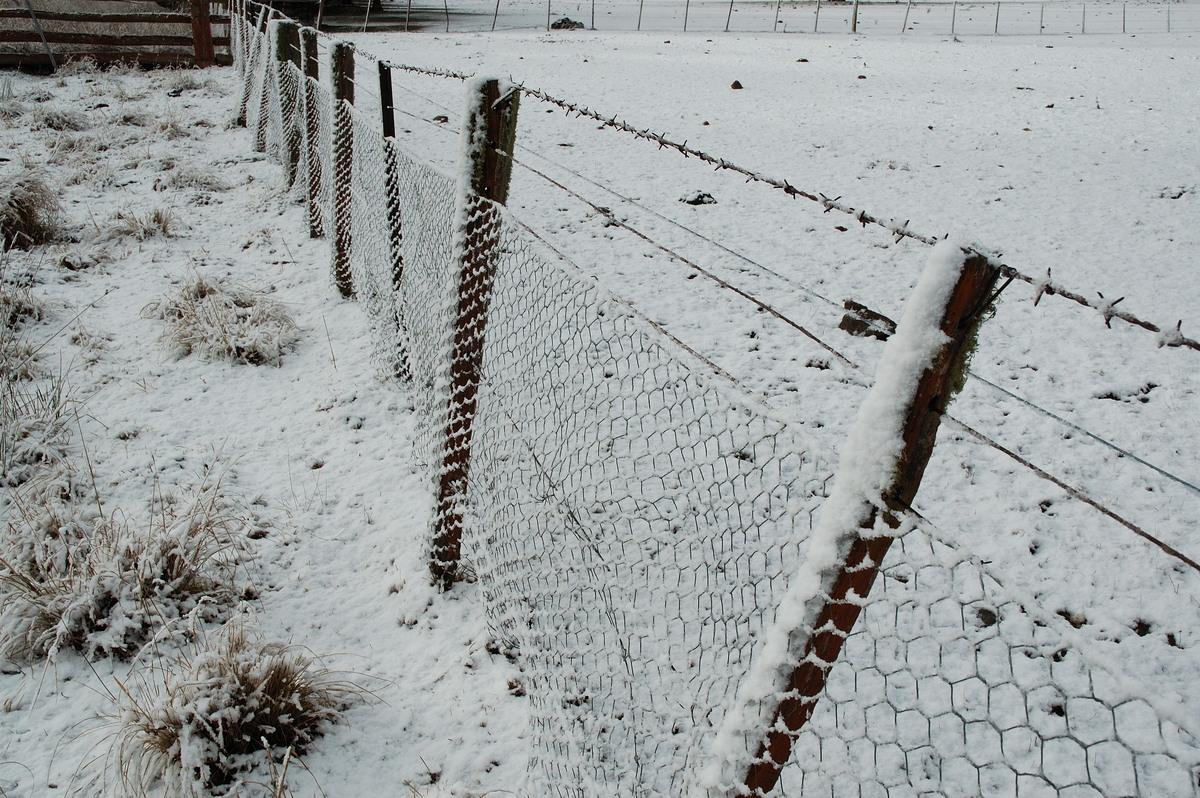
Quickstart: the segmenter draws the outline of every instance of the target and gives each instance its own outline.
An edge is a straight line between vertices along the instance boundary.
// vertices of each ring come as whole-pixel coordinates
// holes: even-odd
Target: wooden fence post
[[[262,26],[266,11],[265,7],[260,9],[258,17],[254,24],[254,34],[250,30],[250,20],[248,16],[242,16],[239,20],[240,35],[242,47],[242,66],[243,88],[237,123],[239,127],[245,127],[247,123],[249,107],[252,99],[254,74],[252,70],[254,66],[252,54],[259,38],[256,33]]]
[[[264,15],[260,17],[261,23],[257,31],[259,39],[258,57],[255,64],[262,77],[262,91],[261,95],[258,122],[256,128],[255,151],[266,152],[266,140],[269,121],[270,97],[271,90],[270,81],[271,71],[266,64],[270,57],[267,51],[270,38],[269,34],[274,16],[273,9],[264,8]]]
[[[319,78],[318,35],[316,29],[305,27],[299,31],[302,49],[304,80],[304,100],[305,150],[307,170],[307,210],[310,238],[323,237],[325,233],[320,210],[320,201],[323,176],[323,168],[320,152],[320,129],[319,90],[316,84]]]
[[[797,663],[788,674],[756,754],[744,776],[742,794],[762,796],[774,788],[784,765],[789,761],[795,736],[812,716],[827,676],[857,620],[893,539],[874,531],[879,513],[875,501],[899,511],[912,505],[934,445],[942,413],[960,387],[982,318],[995,296],[993,292],[1000,271],[984,257],[973,253],[963,263],[944,310],[939,327],[947,339],[928,361],[905,408],[902,435],[903,445],[883,494],[862,511],[859,530],[838,531],[853,540],[833,579],[825,602],[805,626],[812,630],[807,639],[796,642],[791,661]],[[889,512],[881,518],[891,529],[899,526],[899,521]]]
[[[498,79],[476,80],[469,87],[469,105],[463,128],[464,139],[477,145],[468,148],[468,162],[460,167],[470,172],[469,186],[456,197],[455,219],[459,221],[454,258],[458,273],[458,301],[451,360],[447,418],[442,443],[443,448],[430,568],[436,584],[443,590],[449,590],[458,577],[463,527],[463,502],[467,494],[474,418],[476,410],[488,310],[494,281],[496,251],[499,241],[499,215],[494,204],[504,204],[507,200],[515,141],[519,94],[513,86],[502,94]]]
[[[215,53],[212,35],[209,0],[191,0],[190,5],[195,63],[198,68],[208,68],[215,65]]]
[[[299,31],[299,25],[289,18],[276,22],[274,62],[279,85],[282,125],[282,152],[287,185],[294,185],[300,157],[300,131],[299,126],[300,92],[302,87],[298,78],[294,93],[285,91],[287,84],[299,73],[301,61]],[[290,70],[294,65],[295,73]]]
[[[384,138],[385,193],[389,251],[392,279],[393,302],[398,303],[403,286],[402,211],[398,189],[399,172],[398,157],[395,147],[395,121],[393,101],[391,67],[385,60],[378,63],[380,85],[381,119]],[[406,325],[401,305],[393,304],[397,337],[394,365],[394,375],[405,382],[411,378],[406,341]]]
[[[353,128],[351,108],[354,102],[354,46],[347,42],[335,42],[331,49],[334,113],[332,140],[333,164],[333,206],[332,210],[333,236],[333,270],[335,282],[341,294],[348,298],[354,294],[350,255],[352,243],[351,216],[352,204]]]

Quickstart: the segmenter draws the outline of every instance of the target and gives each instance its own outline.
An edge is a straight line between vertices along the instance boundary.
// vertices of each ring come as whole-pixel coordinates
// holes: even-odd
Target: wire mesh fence
[[[561,0],[462,0],[445,6],[400,1],[384,3],[381,8],[369,10],[364,7],[325,20],[330,29],[362,31],[383,29],[469,32],[539,28],[554,29],[584,28],[605,31],[647,31],[736,32],[904,34],[1022,35],[1183,33],[1200,31],[1200,10],[1193,4],[1177,2],[1081,2],[1010,0],[995,2],[850,2],[843,0]]]
[[[532,721],[534,752],[524,794],[565,796],[766,794],[746,787],[742,776],[763,754],[760,697],[744,687],[811,544],[811,534],[833,477],[834,453],[814,443],[646,324],[618,298],[531,238],[513,217],[493,206],[475,206],[498,241],[487,264],[492,282],[472,423],[470,480],[455,497],[464,519],[463,559],[485,596],[497,649],[520,663]],[[1193,796],[1200,793],[1200,743],[1186,729],[1192,723],[1142,685],[1128,683],[1114,664],[1097,660],[1066,618],[1041,611],[1031,598],[1010,594],[979,561],[912,516],[900,529],[838,661],[817,663],[828,674],[811,719],[798,733],[777,793],[832,796],[919,795]],[[353,290],[370,317],[383,370],[410,378],[426,420],[422,445],[431,463],[454,441],[447,422],[455,406],[451,375],[459,285],[452,266],[460,249],[459,180],[441,173],[379,134],[377,118],[338,101],[329,86],[276,59],[270,15],[244,3],[235,16],[239,61],[245,81],[245,121],[271,155],[294,165],[296,195],[313,198],[317,227],[332,237],[347,218],[346,248]],[[334,187],[338,157],[350,159],[348,192]]]

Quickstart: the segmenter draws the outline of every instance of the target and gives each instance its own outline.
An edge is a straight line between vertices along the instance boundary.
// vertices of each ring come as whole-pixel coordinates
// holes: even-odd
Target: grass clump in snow
[[[193,353],[205,360],[226,360],[234,363],[254,365],[279,365],[283,355],[299,342],[300,330],[283,304],[268,297],[263,292],[232,284],[224,280],[198,276],[175,295],[149,305],[142,311],[145,317],[163,320],[168,325],[161,338],[179,358]]]
[[[365,696],[363,689],[339,676],[296,647],[264,641],[240,620],[233,620],[205,641],[200,650],[162,675],[162,683],[149,685],[136,697],[126,691],[127,703],[123,708],[110,759],[127,794],[143,795],[157,789],[170,796],[194,797],[240,793],[241,777],[267,760],[275,773],[274,763],[302,753],[349,705]],[[284,787],[285,770],[268,794],[279,795]]]
[[[71,648],[92,659],[102,656],[130,657],[160,629],[186,618],[206,622],[219,621],[242,596],[237,586],[237,571],[248,555],[247,512],[223,494],[219,481],[205,479],[188,500],[159,508],[146,523],[134,524],[80,498],[79,480],[69,475],[37,483],[13,499],[19,511],[0,534],[0,655],[15,661],[30,661]]]
[[[3,250],[16,249],[26,249],[49,242],[59,234],[61,223],[61,208],[56,195],[41,177],[35,174],[24,175],[0,180],[0,242]]]
[[[70,440],[70,424],[75,417],[74,398],[64,377],[35,381],[34,351],[23,340],[0,331],[0,370],[3,374],[0,384],[0,486],[7,487],[19,486],[37,474],[40,469],[64,461]]]
[[[178,220],[174,211],[169,208],[157,208],[141,214],[123,207],[115,213],[106,238],[112,240],[130,237],[138,241],[142,241],[155,236],[172,237],[178,224]]]

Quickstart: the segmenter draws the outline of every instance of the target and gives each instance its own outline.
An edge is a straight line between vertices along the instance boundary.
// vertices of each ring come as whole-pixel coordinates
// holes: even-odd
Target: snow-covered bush
[[[300,330],[283,304],[271,299],[262,292],[232,284],[224,280],[198,276],[173,296],[151,304],[144,309],[143,316],[164,320],[168,326],[161,338],[178,358],[193,353],[205,360],[227,360],[235,363],[255,365],[278,365],[284,353],[293,348],[300,339]]]
[[[60,231],[61,209],[56,194],[38,174],[25,174],[20,176],[0,179],[0,242],[2,250],[15,249],[27,249],[53,240]]]
[[[199,651],[169,667],[155,679],[145,679],[140,695],[129,694],[121,713],[110,760],[125,791],[138,796],[160,788],[164,794],[185,798],[240,793],[239,777],[265,760],[272,762],[300,754],[353,702],[365,695],[363,689],[333,673],[296,647],[265,641],[247,627],[245,620],[235,619],[204,641]],[[264,794],[277,795],[284,785],[278,784]]]
[[[241,598],[237,583],[237,569],[246,557],[248,546],[246,514],[221,492],[219,481],[201,483],[190,500],[157,508],[148,522],[134,524],[117,515],[79,501],[69,478],[25,500],[26,513],[0,531],[0,654],[13,660],[31,660],[72,648],[91,658],[107,655],[129,657],[159,628],[187,618],[216,622]]]

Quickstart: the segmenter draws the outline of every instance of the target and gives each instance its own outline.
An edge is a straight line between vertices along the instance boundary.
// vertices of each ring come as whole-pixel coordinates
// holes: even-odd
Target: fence
[[[1138,34],[1200,31],[1200,7],[1184,2],[1037,2],[1032,0],[905,2],[853,2],[849,0],[763,0],[755,3],[744,0],[521,0],[461,0],[450,6],[395,2],[385,3],[382,11],[362,9],[358,16],[342,15],[334,23],[338,29],[352,30],[380,28],[470,31],[546,28],[565,18],[586,28],[607,31],[648,31],[830,33],[838,32],[1023,35],[1034,34]]]
[[[310,231],[330,236],[335,283],[364,303],[385,368],[414,382],[426,421],[424,447],[439,469],[440,519],[460,518],[462,566],[456,568],[452,544],[436,548],[435,573],[448,584],[457,576],[479,580],[500,649],[519,659],[526,674],[536,748],[525,793],[562,796],[768,794],[777,780],[782,793],[816,795],[1195,795],[1200,748],[1169,705],[1091,658],[1091,649],[1066,620],[1009,591],[977,559],[948,542],[897,498],[882,521],[860,537],[826,535],[847,507],[845,466],[835,485],[832,454],[784,422],[531,236],[511,214],[472,198],[489,180],[476,173],[475,189],[428,166],[380,133],[386,124],[352,105],[353,85],[366,83],[348,47],[281,23],[264,7],[243,1],[234,5],[234,47],[245,81],[244,120],[310,203]],[[511,91],[470,105],[469,119],[512,102]],[[465,129],[463,154],[479,155],[485,125]],[[851,586],[838,588],[839,563],[857,539],[868,546],[840,574]],[[859,617],[853,628],[823,612],[827,607]],[[317,80],[320,53],[338,74]],[[452,463],[470,445],[469,474]],[[466,292],[450,264],[468,265]],[[388,64],[379,95],[387,117]]]
[[[209,0],[191,0],[186,11],[168,11],[152,0],[135,0],[144,8],[129,12],[128,3],[117,0],[84,0],[68,3],[42,0],[37,3],[9,0],[8,8],[0,7],[0,65],[52,67],[70,58],[86,57],[102,63],[128,61],[144,64],[194,64],[200,67],[231,63],[226,3]]]

